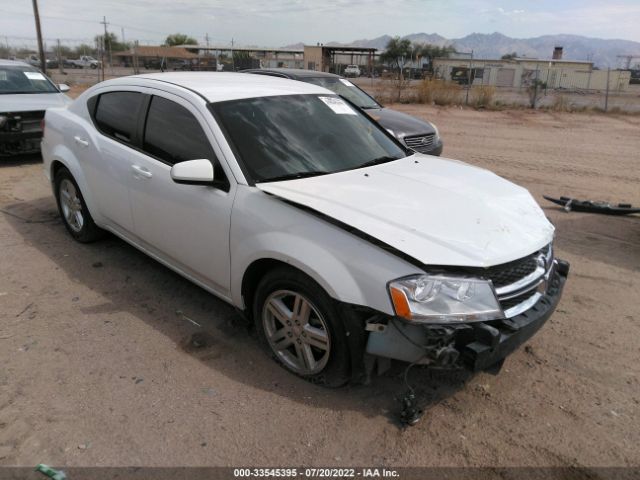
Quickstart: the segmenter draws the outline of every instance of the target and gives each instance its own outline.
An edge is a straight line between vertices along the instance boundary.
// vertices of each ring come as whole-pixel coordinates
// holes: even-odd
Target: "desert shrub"
[[[552,110],[556,111],[567,112],[572,111],[572,106],[568,98],[564,95],[559,95],[555,96],[552,106]]]
[[[474,87],[472,91],[473,93],[473,105],[477,108],[488,108],[493,106],[493,101],[496,90],[494,86],[482,85],[483,86]]]
[[[425,79],[418,88],[418,101],[422,103],[432,104],[444,106],[449,105],[459,105],[462,100],[461,96],[462,88],[457,84],[441,80]]]

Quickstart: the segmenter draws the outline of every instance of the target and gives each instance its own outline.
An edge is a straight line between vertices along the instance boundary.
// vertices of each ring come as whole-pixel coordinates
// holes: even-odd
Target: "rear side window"
[[[217,164],[213,150],[209,141],[196,118],[185,108],[174,102],[158,96],[153,96],[149,109],[145,128],[143,150],[171,165],[188,160],[203,159],[208,159]]]
[[[138,114],[144,98],[142,94],[134,92],[111,92],[100,95],[94,117],[96,125],[101,132],[116,139],[126,143],[133,143],[134,134],[137,128]]]

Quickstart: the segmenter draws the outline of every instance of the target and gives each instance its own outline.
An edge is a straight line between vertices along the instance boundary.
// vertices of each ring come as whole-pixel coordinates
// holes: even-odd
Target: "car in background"
[[[348,65],[343,72],[344,76],[347,77],[358,77],[361,75],[361,71],[359,67],[356,65]]]
[[[71,68],[87,68],[96,69],[101,65],[100,62],[91,56],[84,55],[77,59],[69,59],[68,62]]]
[[[47,107],[63,107],[71,103],[71,99],[63,93],[69,90],[68,85],[56,85],[38,69],[24,62],[5,60],[0,60],[0,157],[11,156],[21,154],[35,153],[39,151],[42,134],[42,123]]]
[[[243,70],[243,73],[266,75],[296,80],[324,87],[341,96],[364,111],[407,147],[417,152],[426,154],[439,156],[443,150],[443,142],[436,126],[431,123],[383,106],[356,85],[347,79],[338,75],[310,70],[281,68],[257,69]]]
[[[62,221],[71,236],[82,243],[99,239],[106,229],[232,305],[253,321],[263,346],[284,368],[313,382],[333,386],[366,378],[368,354],[441,368],[497,369],[505,357],[530,338],[548,320],[559,302],[570,266],[553,257],[554,228],[528,191],[488,171],[459,161],[423,156],[404,147],[368,115],[328,89],[308,83],[240,73],[170,72],[106,80],[83,92],[69,108],[47,110],[42,150],[45,174],[50,180]]]

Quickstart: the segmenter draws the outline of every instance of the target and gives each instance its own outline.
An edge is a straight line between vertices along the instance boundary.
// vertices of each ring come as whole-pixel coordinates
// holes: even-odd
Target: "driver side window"
[[[208,159],[214,163],[215,176],[217,180],[225,179],[224,172],[217,159],[209,140],[205,134],[196,118],[184,107],[170,100],[157,96],[153,96],[148,110],[143,139],[143,150],[152,156],[170,165],[189,160],[202,159]]]

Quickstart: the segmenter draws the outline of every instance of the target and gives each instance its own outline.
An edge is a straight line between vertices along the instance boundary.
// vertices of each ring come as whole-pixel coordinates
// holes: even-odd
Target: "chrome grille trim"
[[[520,314],[529,309],[545,294],[550,277],[557,262],[553,258],[553,248],[551,243],[547,247],[542,250],[536,258],[537,265],[535,270],[531,273],[512,283],[495,289],[497,298],[504,310],[504,317],[510,318]],[[533,292],[530,296],[526,296],[521,302],[508,308],[504,308],[505,304],[509,305],[514,298],[525,296],[528,292]]]
[[[430,150],[433,146],[435,142],[435,133],[421,135],[408,137],[404,137],[404,142],[407,147],[416,151],[420,152],[424,150]]]

